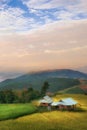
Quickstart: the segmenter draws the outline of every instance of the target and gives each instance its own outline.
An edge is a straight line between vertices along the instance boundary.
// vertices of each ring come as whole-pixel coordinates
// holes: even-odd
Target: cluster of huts
[[[58,101],[55,102],[55,100],[54,102],[52,98],[48,96],[44,96],[42,100],[41,98],[40,102],[39,100],[40,106],[46,107],[49,109],[47,110],[56,109],[62,110],[63,109],[70,110],[74,110],[75,109],[77,104],[79,103],[72,98],[68,98],[62,99]]]

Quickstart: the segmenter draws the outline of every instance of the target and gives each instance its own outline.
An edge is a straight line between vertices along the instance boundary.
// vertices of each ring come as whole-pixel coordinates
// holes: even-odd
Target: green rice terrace
[[[10,104],[0,105],[0,120],[3,120],[1,121],[0,122],[0,130],[35,130],[70,130],[86,130],[87,128],[87,96],[82,94],[59,94],[61,95],[56,95],[54,96],[54,100],[58,100],[62,98],[71,97],[75,99],[79,103],[76,111],[67,111],[57,110],[53,111],[43,110],[39,110],[38,103],[38,101],[34,101],[30,104]],[[6,120],[7,119],[9,120]]]
[[[22,116],[34,113],[37,109],[36,108],[36,107],[31,104],[25,103],[27,104],[1,104],[0,107],[0,122],[1,120],[12,119]]]

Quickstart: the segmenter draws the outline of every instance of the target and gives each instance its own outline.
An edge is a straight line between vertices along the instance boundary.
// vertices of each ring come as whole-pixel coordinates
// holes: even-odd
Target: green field
[[[14,119],[3,121],[0,122],[0,130],[45,130],[43,129],[48,130],[86,130],[87,128],[87,97],[86,95],[82,95],[78,94],[76,95],[74,94],[68,95],[64,94],[66,95],[58,95],[54,97],[55,100],[60,99],[66,97],[72,97],[79,102],[80,105],[77,106],[83,110],[81,111],[77,111],[73,112],[75,111],[70,112],[68,111],[54,111],[48,112],[36,113],[29,115],[25,116],[15,119]],[[4,113],[4,110],[3,111]]]
[[[33,113],[36,111],[36,107],[31,104],[0,104],[0,122],[1,120],[12,119],[22,116]]]
[[[74,87],[67,88],[58,92],[58,93],[65,94],[84,94],[84,92],[80,87],[80,85],[76,85],[78,86],[72,86]]]

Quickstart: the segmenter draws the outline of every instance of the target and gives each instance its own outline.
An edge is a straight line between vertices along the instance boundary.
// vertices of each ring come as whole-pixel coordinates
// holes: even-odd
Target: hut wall
[[[49,106],[49,104],[47,103],[40,103],[40,106]]]

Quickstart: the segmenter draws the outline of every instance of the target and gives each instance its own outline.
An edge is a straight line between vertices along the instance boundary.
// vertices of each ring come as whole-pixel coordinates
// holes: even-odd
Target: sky
[[[78,69],[82,71],[87,72],[87,0],[0,0],[0,72],[12,71],[15,72],[25,72],[41,70],[70,68],[71,69]]]

